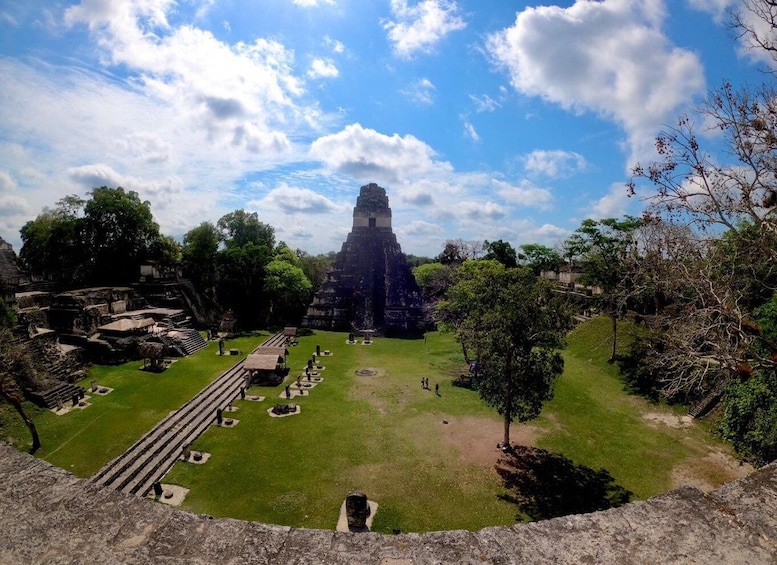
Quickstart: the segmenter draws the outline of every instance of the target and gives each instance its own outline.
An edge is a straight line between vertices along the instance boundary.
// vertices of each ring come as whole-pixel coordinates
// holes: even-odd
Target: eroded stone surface
[[[568,564],[642,564],[659,565],[672,563],[773,565],[777,560],[777,463],[708,494],[688,487],[613,510],[506,527],[488,528],[478,532],[458,531],[389,535],[299,529],[197,515],[95,485],[11,448],[0,444],[0,563],[157,564],[184,564],[197,563],[415,565],[454,563],[490,565],[543,563]]]

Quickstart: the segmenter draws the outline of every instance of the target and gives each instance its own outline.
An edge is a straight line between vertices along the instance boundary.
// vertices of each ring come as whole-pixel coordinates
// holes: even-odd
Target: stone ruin
[[[374,329],[383,333],[413,333],[422,327],[422,300],[420,290],[392,229],[392,215],[385,189],[374,183],[361,187],[353,214],[353,226],[334,261],[331,270],[317,292],[302,324],[313,328],[348,332],[354,329]]]

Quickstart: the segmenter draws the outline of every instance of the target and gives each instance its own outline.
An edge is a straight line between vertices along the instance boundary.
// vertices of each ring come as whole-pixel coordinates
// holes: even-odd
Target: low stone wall
[[[213,519],[95,486],[47,463],[0,444],[0,563],[157,564],[245,564],[357,564],[361,565],[490,564],[498,565],[538,563],[570,564],[743,564],[756,565],[777,563],[777,466],[773,465],[708,494],[689,487],[614,510],[507,527],[489,528],[477,532],[457,531],[394,535],[340,533],[333,531],[297,529],[229,519]]]

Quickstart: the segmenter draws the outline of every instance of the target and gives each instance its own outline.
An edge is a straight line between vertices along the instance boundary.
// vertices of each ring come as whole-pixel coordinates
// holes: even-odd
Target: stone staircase
[[[29,393],[30,399],[37,404],[48,409],[54,409],[58,408],[60,404],[67,405],[71,403],[73,397],[83,398],[85,394],[85,390],[83,387],[68,383],[63,383],[59,385],[42,392],[33,392]]]
[[[172,466],[181,455],[185,446],[190,444],[216,420],[216,411],[224,408],[239,395],[240,388],[247,382],[242,360],[215,380],[178,410],[172,413],[142,437],[124,453],[109,463],[90,480],[96,484],[144,497],[151,488]],[[266,341],[262,346],[271,345],[285,340],[281,331]]]
[[[188,328],[178,329],[181,346],[185,352],[186,355],[190,355],[206,347],[207,343],[200,333],[200,332],[195,329]]]

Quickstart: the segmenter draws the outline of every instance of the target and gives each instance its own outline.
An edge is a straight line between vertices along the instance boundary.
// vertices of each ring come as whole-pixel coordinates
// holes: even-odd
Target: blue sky
[[[338,250],[349,230],[358,187],[375,181],[388,190],[396,235],[406,254],[437,255],[446,239],[489,240],[557,245],[586,219],[639,214],[643,201],[625,195],[631,165],[651,159],[654,136],[684,113],[694,117],[694,106],[723,81],[761,83],[760,61],[731,38],[722,13],[739,0],[577,0],[545,5],[504,0],[97,0],[0,0],[0,235],[20,249],[19,227],[67,194],[83,195],[96,186],[123,186],[148,199],[164,233],[180,238],[189,229],[239,208],[257,212],[261,220],[275,226],[277,239],[312,253]]]

